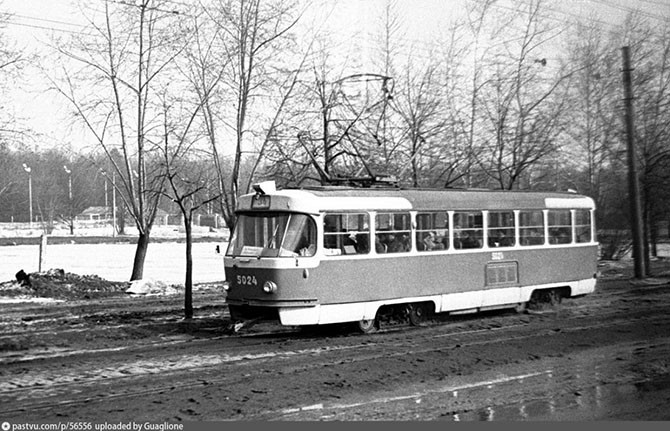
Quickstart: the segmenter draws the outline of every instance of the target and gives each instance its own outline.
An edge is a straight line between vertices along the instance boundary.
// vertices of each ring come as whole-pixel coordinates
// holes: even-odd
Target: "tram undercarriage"
[[[570,297],[570,287],[565,285],[560,287],[546,288],[533,290],[528,301],[524,302],[475,307],[436,313],[435,303],[431,300],[418,302],[387,304],[379,306],[374,318],[363,319],[348,323],[353,324],[355,329],[364,334],[369,334],[384,328],[399,326],[423,326],[437,314],[450,315],[454,316],[506,309],[513,309],[518,313],[522,313],[528,310],[540,310],[557,306],[561,303],[562,299]],[[276,308],[242,305],[230,305],[229,309],[231,317],[228,328],[229,332],[236,333],[261,321],[271,321],[281,324],[280,309]],[[311,327],[316,325],[297,325]]]

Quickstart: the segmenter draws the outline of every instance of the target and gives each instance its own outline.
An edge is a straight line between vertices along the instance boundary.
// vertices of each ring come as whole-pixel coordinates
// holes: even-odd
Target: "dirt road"
[[[343,325],[307,331],[259,324],[234,337],[225,333],[221,323],[228,313],[218,286],[202,286],[195,294],[196,318],[187,323],[181,319],[182,296],[127,297],[122,294],[93,299],[43,303],[31,302],[4,303],[0,322],[0,420],[5,421],[77,420],[89,421],[314,420],[670,420],[670,285],[665,277],[638,283],[615,269],[603,272],[595,294],[565,301],[557,307],[523,313],[501,312],[462,317],[440,317],[422,327],[387,328],[375,334],[361,335]],[[657,265],[655,274],[664,273]]]

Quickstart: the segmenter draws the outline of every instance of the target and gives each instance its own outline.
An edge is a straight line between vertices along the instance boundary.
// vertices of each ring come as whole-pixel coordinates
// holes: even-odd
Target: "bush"
[[[629,252],[632,246],[632,241],[629,232],[626,230],[607,230],[607,231],[598,231],[598,240],[600,244],[600,259],[605,260],[619,260],[628,252]]]

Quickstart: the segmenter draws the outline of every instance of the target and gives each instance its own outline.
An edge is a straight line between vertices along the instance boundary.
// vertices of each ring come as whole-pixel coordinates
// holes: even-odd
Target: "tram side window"
[[[448,213],[444,212],[431,212],[417,213],[416,218],[416,242],[418,251],[432,251],[449,249],[449,222]]]
[[[550,244],[568,244],[572,242],[571,215],[570,210],[548,210],[548,220],[549,240]]]
[[[575,210],[575,226],[576,242],[578,243],[591,242],[591,215],[589,210]]]
[[[369,215],[366,213],[341,213],[337,214],[329,213],[324,216],[324,246],[326,255],[359,254],[364,254],[369,253],[370,234],[369,229]]]
[[[515,245],[514,219],[514,215],[513,211],[493,211],[488,213],[488,241],[489,247],[510,247]]]
[[[478,211],[459,211],[454,213],[454,247],[459,249],[482,248],[483,228],[482,222],[483,218],[482,213]]]
[[[376,232],[375,243],[375,250],[379,253],[397,253],[410,251],[411,245],[410,228],[411,230],[410,213],[377,213],[375,221]]]
[[[520,244],[526,246],[539,245],[543,245],[545,241],[544,230],[544,213],[540,210],[536,210],[532,211],[519,211],[519,228]]]
[[[312,218],[303,214],[293,214],[290,218],[279,254],[281,256],[303,256],[307,257],[315,255],[316,250],[316,226]]]

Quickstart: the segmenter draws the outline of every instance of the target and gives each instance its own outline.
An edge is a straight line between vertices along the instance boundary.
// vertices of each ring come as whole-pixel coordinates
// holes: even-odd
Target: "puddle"
[[[439,419],[458,421],[577,421],[611,419],[667,420],[668,414],[666,406],[670,391],[670,376],[663,376],[652,380],[630,381],[633,376],[619,376],[606,378],[597,368],[588,373],[578,372],[573,376],[560,376],[548,370],[545,374],[525,379],[524,384],[532,395],[521,401],[508,403],[492,402],[486,407],[444,414]],[[500,392],[509,391],[510,398],[514,397],[514,388],[494,387],[488,386],[487,393],[478,388],[460,392],[449,404],[455,405],[458,397],[470,399],[487,399],[491,391]],[[623,381],[611,381],[621,377]]]
[[[604,349],[583,355],[538,361],[536,372],[518,373],[527,367],[510,367],[505,374],[490,375],[485,379],[474,381],[467,379],[450,379],[441,385],[434,382],[408,386],[400,391],[381,391],[375,394],[357,394],[334,403],[325,401],[319,404],[290,410],[265,412],[264,418],[287,420],[356,420],[487,421],[577,421],[600,420],[670,420],[670,411],[667,407],[670,399],[670,374],[668,364],[670,346],[633,344],[616,350]]]

